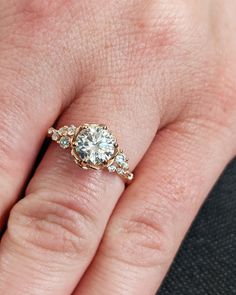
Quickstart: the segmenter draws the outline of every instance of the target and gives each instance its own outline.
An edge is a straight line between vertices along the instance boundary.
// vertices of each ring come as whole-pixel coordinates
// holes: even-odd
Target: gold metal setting
[[[92,169],[96,170],[107,169],[111,173],[116,173],[128,182],[132,182],[134,175],[129,169],[128,160],[126,156],[119,146],[116,139],[106,125],[100,124],[85,124],[77,127],[73,125],[68,126],[64,126],[58,130],[52,127],[48,131],[48,135],[51,139],[59,144],[62,149],[70,149],[75,162],[81,169]]]

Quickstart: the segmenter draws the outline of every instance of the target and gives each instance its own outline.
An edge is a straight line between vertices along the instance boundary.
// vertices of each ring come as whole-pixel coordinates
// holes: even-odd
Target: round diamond
[[[116,147],[116,140],[110,132],[105,127],[93,124],[86,126],[86,128],[80,131],[76,138],[76,152],[82,160],[84,162],[93,165],[101,165],[112,159],[115,153]]]
[[[48,130],[48,134],[51,135],[54,133],[55,129],[52,127],[51,126]]]
[[[123,164],[121,165],[123,169],[128,170],[129,168],[129,166],[127,162],[123,162],[125,163],[121,163]]]
[[[59,142],[60,146],[65,149],[69,147],[70,145],[70,138],[68,137],[61,137],[60,141]]]
[[[52,140],[54,141],[58,141],[60,137],[59,133],[56,131],[52,134]]]
[[[126,159],[124,154],[118,154],[116,157],[116,163],[120,165],[121,166],[125,163]]]
[[[116,166],[115,165],[111,165],[109,166],[108,167],[108,171],[112,173],[116,171]]]
[[[58,130],[60,131],[58,131],[61,136],[63,136],[67,135],[68,127],[66,126],[63,127]]]
[[[70,125],[72,126],[69,126],[67,132],[69,136],[75,135],[74,134],[76,130],[76,127],[74,125]]]
[[[118,168],[117,171],[118,174],[123,175],[124,174],[124,170],[120,168]]]

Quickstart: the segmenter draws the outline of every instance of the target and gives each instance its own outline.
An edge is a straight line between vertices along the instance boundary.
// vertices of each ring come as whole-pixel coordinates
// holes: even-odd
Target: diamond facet
[[[85,126],[79,133],[76,138],[75,142],[76,146],[75,150],[83,162],[87,163],[91,165],[101,165],[106,163],[113,158],[116,151],[116,140],[112,134],[103,126],[93,124]]]

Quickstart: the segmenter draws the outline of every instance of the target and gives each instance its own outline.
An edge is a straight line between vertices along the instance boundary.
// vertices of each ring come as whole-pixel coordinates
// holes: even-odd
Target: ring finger
[[[51,145],[27,190],[27,196],[14,207],[11,213],[6,234],[3,238],[0,251],[0,270],[2,274],[0,282],[0,290],[8,290],[7,294],[23,294],[70,294],[89,264],[95,253],[110,215],[116,203],[124,188],[123,182],[117,176],[99,171],[83,171],[75,166],[68,153],[62,150],[56,145]],[[142,104],[134,106],[135,101],[129,98],[134,90],[126,88],[124,93],[120,93],[124,100],[129,102],[126,108],[112,107],[114,100],[95,87],[93,91],[89,91],[81,96],[63,115],[59,121],[60,126],[71,122],[77,125],[87,122],[104,123],[113,131],[123,149],[130,159],[130,165],[132,169],[143,156],[154,136],[158,125],[159,118],[157,109],[148,109],[149,105],[144,109]],[[141,127],[138,133],[134,132],[135,128]],[[147,112],[150,116],[145,116],[143,112]],[[133,114],[131,119],[131,110]]]

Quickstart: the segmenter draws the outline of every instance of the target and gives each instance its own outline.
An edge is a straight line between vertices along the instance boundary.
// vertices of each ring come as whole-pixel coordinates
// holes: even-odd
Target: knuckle
[[[39,1],[37,0],[27,0],[22,2],[22,3],[19,7],[21,14],[24,16],[25,20],[32,22],[39,22],[46,19],[49,19],[49,17],[54,16],[62,9],[63,9],[69,6],[72,2],[72,0],[54,0],[50,1],[44,0]]]
[[[204,101],[200,101],[203,105],[202,110],[206,118],[213,122],[215,122],[218,127],[228,128],[232,128],[235,124],[236,120],[236,106],[235,91],[236,91],[234,75],[226,73],[231,71],[226,64],[224,70],[221,65],[217,65],[215,70],[213,69],[214,74],[210,79],[205,96],[208,98]]]
[[[49,0],[51,1],[44,0],[40,1],[36,0],[26,0],[18,3],[11,8],[11,14],[8,18],[4,20],[5,31],[7,32],[5,40],[5,46],[10,46],[19,49],[18,51],[23,51],[30,55],[33,51],[39,57],[47,58],[68,53],[71,54],[71,50],[67,49],[67,46],[57,41],[67,34],[71,29],[77,15],[78,10],[75,4],[77,4],[75,0]],[[53,53],[52,46],[58,48],[58,54]],[[34,62],[34,66],[38,63]]]
[[[147,2],[149,3],[136,4],[136,7],[132,7],[132,11],[128,10],[129,16],[127,17],[130,24],[130,34],[133,38],[132,49],[134,49],[137,54],[145,55],[146,57],[153,53],[155,57],[162,55],[164,51],[169,54],[169,49],[176,49],[179,44],[182,49],[184,45],[189,44],[190,39],[192,39],[192,30],[195,30],[191,26],[191,5],[186,5],[183,1],[169,2],[168,4],[163,1],[152,0]]]
[[[231,136],[231,142],[232,140],[232,134],[235,133],[236,113],[236,103],[235,94],[236,90],[235,83],[235,76],[236,72],[234,63],[232,61],[232,57],[227,53],[225,48],[221,48],[224,53],[220,53],[215,50],[211,52],[206,63],[200,63],[200,68],[203,79],[201,84],[198,81],[195,96],[189,94],[189,97],[185,111],[185,115],[186,121],[212,131],[216,136],[216,133],[220,135],[227,135]]]
[[[216,93],[215,106],[212,112],[206,112],[206,115],[209,120],[214,123],[219,131],[223,131],[223,133],[231,131],[231,132],[235,131],[236,115],[236,107],[235,92],[236,88],[231,87],[223,86],[224,89],[219,89],[218,93]]]
[[[188,137],[190,142],[193,142],[196,138],[201,139],[205,141],[217,143],[217,146],[220,147],[223,145],[227,145],[230,151],[235,143],[235,134],[236,112],[236,102],[234,97],[232,95],[231,97],[227,96],[223,93],[219,94],[220,93],[214,94],[211,92],[209,100],[207,97],[206,92],[203,96],[206,100],[199,102],[194,106],[190,102],[190,108],[185,114],[185,118],[179,118],[175,125],[176,126],[168,126],[167,130],[171,130]]]
[[[41,195],[35,195],[35,194],[24,199],[15,205],[11,212],[8,224],[8,232],[11,238],[14,242],[22,247],[26,247],[29,249],[37,248],[51,252],[56,252],[65,254],[69,257],[73,257],[77,255],[88,253],[91,247],[90,236],[92,231],[91,216],[86,209],[79,205],[72,202],[68,200],[64,201],[60,199],[56,201],[48,200]]]
[[[188,169],[188,162],[181,155],[188,152],[187,147],[179,145],[178,147],[174,144],[169,143],[169,147],[168,152],[162,148],[162,152],[159,155],[160,159],[166,163],[166,167],[171,167],[170,169],[166,169],[162,171],[159,171],[158,177],[159,179],[159,185],[150,189],[150,184],[154,183],[156,182],[157,168],[153,164],[150,157],[150,163],[146,168],[148,172],[149,178],[148,182],[145,183],[139,193],[146,197],[145,197],[144,201],[153,206],[155,211],[160,207],[163,213],[167,214],[169,211],[169,215],[173,215],[175,211],[179,209],[184,207],[189,202],[193,202],[194,200],[188,189],[189,185],[190,184],[183,181],[184,176],[180,173],[184,168]],[[147,193],[158,197],[158,203],[153,202],[153,204],[146,200],[148,198]],[[188,136],[188,133],[180,136],[179,140],[191,141],[191,136]],[[159,134],[159,139],[163,136],[168,136],[166,129],[165,132]],[[174,137],[175,135],[172,130],[170,134]]]
[[[145,208],[142,212],[137,213],[127,220],[118,221],[119,225],[110,226],[107,231],[104,245],[101,250],[102,251],[103,247],[107,250],[104,254],[123,262],[132,265],[144,267],[154,267],[166,264],[173,253],[174,243],[173,239],[170,234],[170,227],[166,218],[162,215],[161,211],[157,212],[157,210],[149,208]]]

